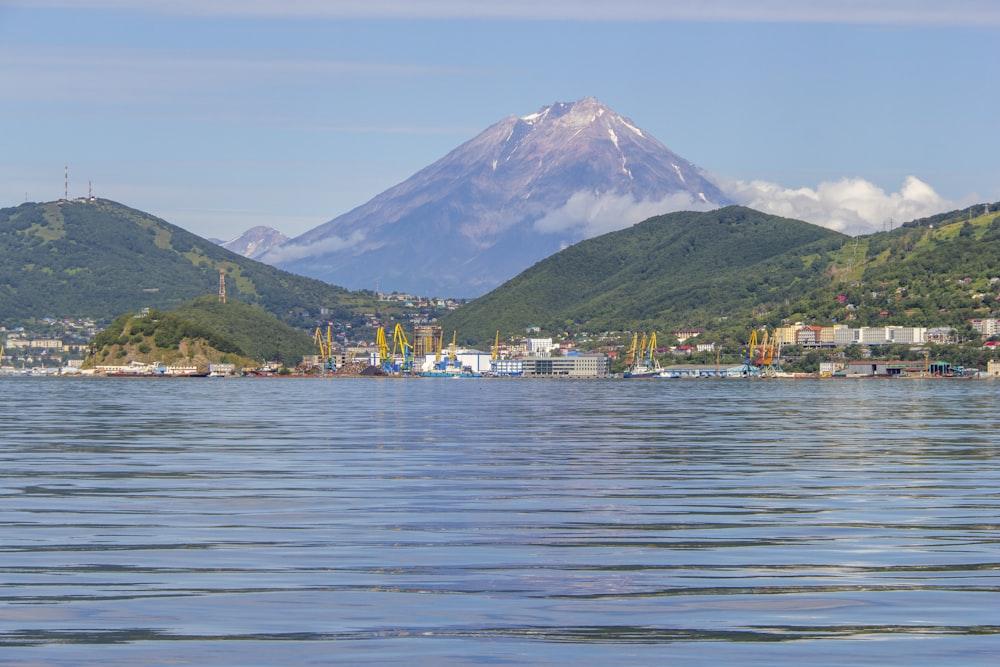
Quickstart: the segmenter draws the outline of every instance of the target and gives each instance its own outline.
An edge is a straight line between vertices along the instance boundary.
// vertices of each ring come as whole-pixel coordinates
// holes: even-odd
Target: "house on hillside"
[[[673,331],[672,333],[679,343],[684,343],[685,339],[697,337],[704,332],[700,329],[679,329],[681,330]]]

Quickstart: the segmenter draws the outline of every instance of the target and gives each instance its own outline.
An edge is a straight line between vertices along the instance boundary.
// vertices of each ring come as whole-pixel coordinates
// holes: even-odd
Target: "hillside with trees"
[[[185,304],[171,312],[152,310],[125,313],[117,318],[92,340],[84,368],[93,368],[99,365],[125,365],[133,361],[149,364],[159,362],[167,365],[185,363],[207,370],[208,363],[233,363],[239,368],[260,366],[264,361],[277,361],[286,366],[295,366],[307,355],[315,352],[310,338],[259,309],[245,304],[213,302],[209,297]]]
[[[313,279],[301,277],[243,257],[158,218],[106,199],[25,204],[0,210],[0,320],[8,325],[41,317],[89,317],[106,323],[122,312],[150,308],[168,311],[191,299],[218,291],[220,269],[225,272],[228,299],[254,305],[288,322],[300,322],[303,315],[324,309],[332,318],[349,320],[362,311],[371,311],[376,300],[373,293],[348,291]]]
[[[756,313],[769,312],[776,304],[805,295],[830,280],[829,268],[835,254],[850,237],[812,224],[765,214],[748,208],[734,206],[707,212],[680,212],[651,218],[630,228],[583,241],[539,263],[488,294],[465,306],[441,321],[445,329],[455,329],[463,339],[479,342],[491,340],[498,329],[503,337],[532,326],[553,333],[581,328],[588,331],[668,330],[672,327],[717,327],[724,319],[744,320]]]
[[[486,347],[499,329],[501,337],[522,334],[531,326],[548,335],[611,331],[658,331],[662,334],[681,328],[703,328],[711,339],[738,346],[752,328],[799,322],[818,325],[951,327],[968,337],[972,334],[968,319],[996,316],[1000,310],[1000,204],[982,205],[907,223],[893,230],[852,238],[826,229],[740,207],[730,207],[704,213],[683,212],[654,217],[632,227],[582,242],[545,260],[440,321],[468,343]]]

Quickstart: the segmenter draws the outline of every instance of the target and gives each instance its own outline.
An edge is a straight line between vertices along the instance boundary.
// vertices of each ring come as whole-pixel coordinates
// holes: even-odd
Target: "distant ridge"
[[[464,297],[481,295],[539,260],[579,240],[610,229],[620,229],[656,213],[682,208],[706,210],[731,203],[697,166],[673,153],[634,123],[591,97],[574,102],[552,104],[524,117],[508,116],[428,167],[365,204],[262,255],[261,260],[295,272],[351,288],[372,288],[377,282],[386,291]]]
[[[256,226],[244,232],[238,236],[225,242],[218,242],[221,246],[233,252],[248,258],[257,259],[270,250],[288,241],[289,237],[277,230],[266,226]]]

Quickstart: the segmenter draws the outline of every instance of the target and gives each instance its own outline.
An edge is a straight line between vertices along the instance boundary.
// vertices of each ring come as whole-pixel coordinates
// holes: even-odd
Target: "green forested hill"
[[[523,332],[526,326],[537,326],[550,333],[581,327],[589,331],[660,330],[684,326],[712,327],[723,317],[746,318],[757,309],[769,310],[773,304],[805,294],[829,280],[827,272],[833,254],[849,237],[822,227],[734,206],[708,212],[681,212],[651,218],[632,227],[584,241],[542,261],[490,293],[474,301],[441,321],[446,330],[456,329],[461,338],[481,344],[491,339],[499,328],[502,336]]]
[[[853,238],[804,222],[776,217],[738,206],[703,213],[683,212],[654,217],[630,228],[579,243],[543,261],[441,321],[443,327],[471,344],[487,345],[498,329],[502,337],[523,333],[528,326],[539,326],[544,333],[645,330],[666,333],[680,327],[704,328],[715,339],[744,340],[748,329],[799,321],[821,325],[843,323],[852,326],[945,326],[968,330],[969,318],[997,316],[1000,290],[1000,205],[978,206],[907,223],[894,230]]]
[[[172,312],[184,319],[214,333],[238,346],[244,355],[257,360],[281,360],[288,366],[297,365],[303,356],[316,354],[316,349],[311,337],[263,312],[258,308],[237,302],[220,303],[217,298],[206,296],[181,305]]]
[[[304,355],[315,353],[310,337],[255,307],[236,302],[222,303],[210,297],[204,297],[169,312],[150,310],[142,317],[132,311],[120,316],[92,340],[86,366],[90,367],[100,364],[124,365],[131,361],[174,363],[182,362],[193,363],[205,371],[209,362],[227,362],[236,364],[240,367],[257,366],[262,362],[279,360],[288,366],[298,365]]]
[[[363,307],[370,310],[373,297],[335,287],[314,279],[300,277],[245,258],[153,216],[107,200],[78,200],[69,202],[26,203],[14,208],[0,209],[0,322],[12,323],[36,317],[90,317],[107,322],[118,314],[146,307],[169,310],[198,296],[217,293],[220,269],[226,270],[227,298],[255,305],[290,322],[301,312],[328,308],[333,316],[348,318],[348,313]]]

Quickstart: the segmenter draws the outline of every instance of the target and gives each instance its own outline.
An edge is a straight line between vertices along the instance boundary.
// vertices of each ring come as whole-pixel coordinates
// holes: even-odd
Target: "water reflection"
[[[886,661],[869,640],[878,638],[914,665],[945,658],[956,664],[990,664],[996,644],[999,556],[996,515],[1000,498],[993,410],[999,388],[992,382],[491,382],[258,380],[220,383],[25,379],[1,383],[0,522],[0,662],[56,664],[166,664],[182,655],[204,664],[313,663],[333,655],[351,664],[509,662],[515,664],[602,662],[645,664],[670,656],[691,664],[799,662],[841,664]],[[282,655],[260,646],[285,645]]]

